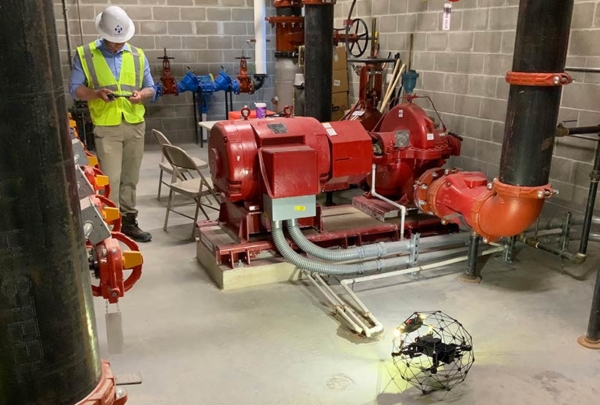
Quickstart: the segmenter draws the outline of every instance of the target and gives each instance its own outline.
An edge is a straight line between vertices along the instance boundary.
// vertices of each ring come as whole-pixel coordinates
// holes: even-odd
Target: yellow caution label
[[[302,212],[306,211],[306,206],[295,206],[294,209],[296,211],[300,211]]]

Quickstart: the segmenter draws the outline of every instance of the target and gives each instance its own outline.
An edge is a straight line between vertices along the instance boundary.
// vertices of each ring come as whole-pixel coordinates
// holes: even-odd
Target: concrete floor
[[[201,404],[290,405],[359,405],[426,404],[439,402],[469,404],[563,404],[596,403],[599,395],[600,354],[577,346],[576,338],[586,330],[595,273],[600,257],[598,245],[593,245],[594,257],[583,267],[565,266],[576,278],[561,272],[561,262],[554,257],[528,249],[521,252],[515,265],[509,267],[496,259],[488,260],[483,270],[484,280],[481,285],[464,284],[457,281],[461,266],[439,270],[414,283],[408,277],[393,279],[390,284],[362,283],[357,293],[386,326],[386,332],[377,339],[367,340],[348,333],[320,302],[312,288],[301,282],[266,286],[231,292],[219,292],[195,258],[195,244],[190,241],[191,221],[173,216],[169,234],[162,231],[166,199],[156,201],[159,151],[146,153],[138,197],[141,226],[154,234],[154,242],[142,246],[145,260],[143,277],[120,303],[124,319],[125,353],[110,358],[116,373],[142,372],[143,385],[129,387],[129,405],[197,405]],[[435,393],[425,396],[399,382],[391,359],[392,329],[413,312],[439,309],[460,320],[473,336],[476,361],[465,383],[448,392]],[[103,302],[96,301],[102,356],[107,359]],[[191,145],[187,149],[196,156],[206,156],[206,150]]]

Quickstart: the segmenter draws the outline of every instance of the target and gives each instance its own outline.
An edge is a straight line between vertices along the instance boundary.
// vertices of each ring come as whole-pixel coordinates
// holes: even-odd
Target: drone
[[[424,394],[436,390],[444,389],[449,391],[465,380],[475,360],[471,336],[459,321],[439,311],[433,312],[415,312],[394,330],[394,340],[392,357],[402,379],[421,390]]]

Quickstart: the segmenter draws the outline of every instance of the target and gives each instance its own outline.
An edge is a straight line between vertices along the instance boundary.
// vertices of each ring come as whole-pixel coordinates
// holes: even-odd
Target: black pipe
[[[263,87],[267,76],[265,75],[254,75],[253,83],[255,92],[259,90]]]
[[[583,226],[582,230],[582,234],[579,251],[579,255],[586,255],[588,247],[589,237],[591,230],[592,223],[600,178],[600,140],[596,146],[594,166],[592,171],[590,174],[590,183],[588,197]]]
[[[465,275],[470,278],[475,279],[478,277],[477,266],[479,247],[481,237],[475,233],[472,233],[470,237],[469,244],[468,256],[467,269]]]
[[[506,184],[531,187],[542,186],[548,184],[554,144],[554,140],[562,90],[561,86],[550,87],[511,85],[509,96],[499,179]],[[574,0],[520,0],[513,64],[513,72],[542,73],[564,73]]]
[[[587,332],[585,339],[589,343],[596,344],[600,344],[600,268],[599,268],[596,280],[594,291]]]
[[[79,200],[67,120],[67,112],[53,7],[50,1],[3,0],[0,16],[0,53],[4,59],[0,66],[0,157],[0,405],[73,405],[89,395],[97,386],[101,373],[95,318],[90,286],[90,275],[81,227]]]
[[[321,122],[332,121],[332,90],[333,56],[333,32],[334,10],[333,4],[313,5],[306,4],[305,9],[305,99],[305,116],[313,117]]]
[[[600,68],[593,68],[575,67],[567,67],[566,66],[565,71],[575,72],[588,73],[600,73]]]
[[[519,236],[519,241],[533,248],[547,252],[563,258],[568,260],[576,264],[582,264],[586,261],[587,257],[585,255],[577,254],[570,253],[569,251],[563,249],[559,249],[546,245],[542,243],[537,239],[527,237],[523,235]]]
[[[577,135],[596,134],[600,134],[600,125],[596,125],[598,126],[581,127],[569,128],[564,128],[568,132],[564,135]]]

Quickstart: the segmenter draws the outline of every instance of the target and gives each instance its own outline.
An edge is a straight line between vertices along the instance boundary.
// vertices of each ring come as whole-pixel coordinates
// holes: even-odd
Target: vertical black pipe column
[[[467,267],[466,272],[460,277],[461,281],[471,283],[477,283],[481,281],[481,278],[478,273],[477,269],[477,265],[479,252],[479,248],[481,237],[474,232],[472,232],[470,237],[469,244],[468,256]]]
[[[72,405],[82,400],[97,387],[101,374],[89,272],[80,222],[78,194],[68,128],[67,113],[52,1],[3,0],[0,14],[0,50],[3,60],[0,66],[0,203],[0,405],[31,405],[35,404]]]
[[[594,292],[587,333],[585,336],[581,336],[577,341],[584,347],[595,349],[600,349],[600,268],[599,268],[595,285]]]
[[[548,183],[561,96],[562,86],[550,87],[511,85],[510,89],[499,179],[503,183],[512,185],[533,187],[544,185]],[[574,0],[520,0],[513,64],[513,72],[544,73],[564,73]]]
[[[305,105],[305,115],[323,122],[331,121],[332,115],[332,92],[333,58],[333,36],[334,4],[323,4],[313,5],[305,3]]]
[[[586,210],[585,214],[579,251],[579,255],[587,255],[587,251],[592,222],[593,218],[596,199],[600,178],[600,140],[596,145],[595,158],[593,170],[590,174],[590,184]]]

